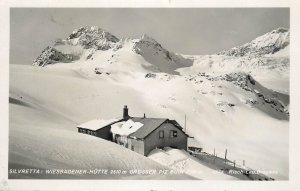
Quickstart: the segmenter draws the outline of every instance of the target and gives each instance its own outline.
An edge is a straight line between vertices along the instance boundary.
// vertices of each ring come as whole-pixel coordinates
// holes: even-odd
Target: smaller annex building
[[[93,120],[83,124],[77,126],[79,133],[83,133],[87,134],[111,141],[123,146],[145,156],[149,154],[153,149],[157,148],[170,147],[180,149],[187,150],[187,141],[189,136],[184,132],[182,127],[174,120],[170,120],[166,118],[146,118],[146,116],[142,117],[130,117],[128,114],[128,110],[127,106],[124,106],[123,113],[123,118],[119,119],[105,120]]]

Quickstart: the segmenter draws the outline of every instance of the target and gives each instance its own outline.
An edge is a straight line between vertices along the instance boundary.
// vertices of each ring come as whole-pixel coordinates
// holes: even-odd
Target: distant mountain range
[[[132,54],[137,54],[143,57],[147,62],[151,64],[150,68],[155,69],[154,71],[178,74],[175,70],[179,68],[191,66],[201,58],[205,61],[205,57],[199,56],[186,56],[174,53],[167,50],[159,43],[154,39],[144,34],[140,39],[129,39],[127,38],[119,39],[112,34],[96,26],[90,27],[82,27],[73,31],[65,40],[58,39],[53,46],[48,46],[34,62],[33,65],[38,66],[44,66],[61,62],[64,63],[74,62],[78,60],[84,60],[93,59],[94,52],[110,52],[112,58],[117,51],[129,45],[131,47],[126,47],[132,50]],[[266,61],[263,59],[256,59],[268,55],[269,61],[272,56],[289,48],[289,39],[290,33],[289,29],[279,28],[256,38],[247,44],[217,53],[216,55],[223,56],[228,56],[232,59],[247,57],[247,60],[243,59],[237,61],[242,65],[246,62],[251,62],[251,65],[255,65],[264,66]],[[285,53],[284,57],[287,58],[283,61],[285,65],[287,64],[289,55]],[[274,63],[271,59],[273,69]]]

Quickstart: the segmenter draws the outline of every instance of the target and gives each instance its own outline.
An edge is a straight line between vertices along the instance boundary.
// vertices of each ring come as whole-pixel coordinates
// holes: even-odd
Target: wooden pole
[[[234,161],[234,170],[235,168],[235,159]]]
[[[185,133],[186,131],[186,113],[185,115]]]
[[[215,147],[214,149],[214,157],[215,155]]]
[[[225,164],[227,160],[227,148],[225,151]]]

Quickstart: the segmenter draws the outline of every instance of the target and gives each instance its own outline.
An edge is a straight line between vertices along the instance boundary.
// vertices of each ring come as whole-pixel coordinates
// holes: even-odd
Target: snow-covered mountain
[[[67,63],[74,61],[79,59],[80,58],[76,55],[70,54],[65,54],[52,47],[48,46],[48,47],[44,49],[41,55],[34,61],[33,65],[42,66],[43,66],[56,63],[58,62]]]
[[[120,49],[130,49],[126,54],[137,54],[128,57],[141,57],[149,64],[143,66],[146,68],[150,68],[154,71],[160,71],[170,73],[178,74],[175,69],[186,66],[190,66],[193,60],[185,58],[180,55],[170,52],[162,47],[157,41],[145,34],[139,39],[119,39],[110,33],[96,26],[91,27],[82,27],[73,31],[65,40],[58,39],[53,46],[47,47],[39,57],[34,61],[33,65],[38,66],[45,66],[50,64],[54,64],[59,62],[64,63],[75,61],[79,58],[82,60],[93,60],[96,54],[109,54],[107,60],[113,62],[113,57],[118,54]]]
[[[87,63],[86,69],[88,68],[93,71],[106,70],[109,72],[112,70],[126,72],[135,70],[140,71],[163,72],[170,74],[196,74],[200,72],[216,73],[245,72],[259,78],[263,84],[271,88],[285,93],[290,90],[286,89],[282,90],[282,87],[288,87],[289,69],[289,29],[279,28],[261,36],[248,43],[214,55],[187,56],[174,53],[169,51],[154,39],[146,35],[142,35],[140,39],[131,39],[125,38],[119,39],[110,33],[96,26],[91,27],[82,27],[73,31],[65,40],[60,39],[52,46],[46,48],[38,58],[34,61],[33,65],[40,66],[45,66],[57,63],[68,63],[73,62],[80,63],[84,62]],[[275,87],[269,81],[275,81],[280,87]],[[284,80],[277,82],[279,76]],[[268,76],[266,80],[264,76]]]
[[[82,27],[73,31],[71,35],[64,41],[62,40],[59,44],[61,43],[75,46],[79,45],[85,48],[85,49],[89,49],[92,48],[98,50],[107,50],[114,47],[119,40],[119,39],[110,33],[96,26],[91,26],[93,27]]]
[[[223,52],[218,53],[219,55],[236,56],[259,56],[269,54],[273,54],[289,46],[290,41],[289,40],[290,36],[290,32],[289,29],[281,28],[277,28],[279,29],[274,30],[259,37],[258,37],[250,42],[245,44],[241,46],[235,47],[229,50],[221,51]]]
[[[187,133],[195,138],[188,143],[200,147],[210,153],[214,150],[221,155],[228,148],[229,159],[234,160],[239,164],[245,159],[247,165],[255,169],[268,170],[277,169],[279,173],[271,176],[276,179],[288,179],[288,169],[289,83],[289,61],[288,30],[278,29],[257,38],[233,54],[225,52],[221,54],[189,56],[170,52],[154,39],[144,34],[138,39],[118,38],[98,27],[82,27],[74,31],[65,40],[57,40],[53,46],[46,48],[33,64],[38,67],[11,65],[10,81],[10,164],[36,167],[65,166],[70,158],[77,159],[71,166],[81,165],[85,167],[102,168],[112,168],[119,160],[112,156],[122,157],[122,164],[115,165],[121,169],[138,168],[144,165],[148,168],[161,167],[157,163],[129,154],[114,145],[112,150],[107,149],[110,145],[104,141],[97,142],[75,132],[76,125],[96,118],[111,119],[120,116],[123,105],[128,105],[132,116],[141,116],[145,113],[150,117],[160,117],[178,120],[179,124],[184,124],[184,116],[187,116]],[[97,154],[90,156],[82,148],[87,148],[89,144],[97,145],[90,151]],[[70,149],[72,145],[82,141],[80,149]],[[102,163],[97,159],[97,155],[104,157],[107,162]],[[196,177],[205,180],[205,174]],[[193,169],[189,165],[181,168]],[[104,154],[98,150],[105,150]],[[65,157],[62,153],[67,153]]]
[[[152,38],[144,34],[141,38],[135,41],[134,46],[133,48],[136,53],[141,55],[146,61],[154,65],[158,68],[159,71],[170,73],[173,73],[180,74],[174,70],[178,68],[191,66],[192,64],[192,60],[190,59],[185,58],[182,56],[169,51],[162,47],[162,45]]]
[[[220,75],[233,72],[243,72],[251,74],[256,79],[265,86],[274,90],[284,93],[289,93],[289,70],[290,66],[289,64],[290,60],[289,55],[289,39],[290,33],[288,29],[279,28],[254,39],[248,43],[213,55],[185,56],[187,58],[194,60],[193,65],[190,67],[180,69],[180,74],[196,74],[200,71],[201,72],[212,73]]]
[[[66,63],[77,60],[80,58],[83,52],[83,49],[104,50],[108,50],[108,49],[116,47],[117,42],[119,42],[118,38],[106,31],[98,27],[92,26],[94,27],[82,27],[73,31],[65,40],[57,39],[54,45],[50,47],[49,45],[35,61],[34,61],[33,65],[41,66],[45,66],[50,64],[54,64],[58,62]]]

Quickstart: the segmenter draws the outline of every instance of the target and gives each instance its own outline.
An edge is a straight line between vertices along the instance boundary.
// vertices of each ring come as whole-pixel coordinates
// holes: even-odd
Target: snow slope
[[[274,118],[271,114],[265,113],[256,108],[251,102],[247,103],[250,98],[262,104],[262,100],[253,93],[244,90],[230,82],[212,82],[203,78],[203,83],[199,84],[192,83],[183,77],[157,73],[156,78],[145,78],[145,74],[135,73],[133,79],[123,80],[122,75],[114,74],[107,76],[93,74],[94,78],[83,76],[76,68],[63,67],[59,65],[43,68],[38,68],[17,65],[11,67],[11,75],[10,94],[18,100],[22,99],[27,104],[33,102],[45,109],[36,111],[30,115],[27,111],[22,112],[18,111],[24,107],[11,105],[10,114],[10,154],[12,163],[23,161],[13,153],[22,153],[26,156],[31,156],[27,149],[40,151],[40,161],[48,161],[50,155],[44,155],[45,148],[37,149],[36,143],[43,143],[46,135],[49,131],[53,132],[49,143],[45,143],[45,147],[51,142],[59,142],[53,146],[65,149],[59,153],[74,152],[70,148],[73,144],[78,145],[78,141],[83,135],[77,135],[75,127],[79,124],[97,118],[111,119],[122,115],[122,107],[126,103],[132,116],[141,116],[145,113],[152,117],[164,117],[177,120],[180,124],[184,124],[184,114],[187,114],[187,132],[194,137],[196,142],[207,151],[211,152],[214,147],[218,153],[224,152],[225,148],[229,148],[229,157],[238,161],[246,160],[248,165],[254,168],[278,169],[280,173],[278,178],[286,178],[288,171],[288,121]],[[53,128],[65,127],[64,131],[73,133],[69,140],[65,134],[61,137],[55,135],[61,132],[54,133]],[[58,114],[46,120],[39,120],[39,115],[46,115],[49,111]],[[227,105],[223,113],[218,104],[224,101],[234,104],[234,108]],[[83,139],[87,141],[82,150],[92,144],[88,140],[92,139],[96,142],[100,140],[88,136]],[[68,119],[68,125],[58,121],[54,126],[52,123],[61,118]],[[43,128],[46,132],[32,131],[27,129]],[[25,139],[31,139],[38,136],[40,138],[29,143]],[[16,145],[29,145],[25,148],[13,146]],[[53,165],[60,165],[59,161],[54,160]],[[50,124],[43,124],[50,120]],[[63,148],[59,143],[64,143]],[[84,151],[86,157],[88,151]],[[77,157],[70,154],[73,158]]]
[[[157,149],[152,151],[149,155],[148,157],[161,164],[167,166],[171,167],[170,168],[179,172],[183,172],[192,176],[198,179],[213,180],[238,180],[237,178],[221,173],[217,171],[213,171],[211,168],[207,167],[200,163],[200,161],[194,157],[190,155],[185,151],[176,149],[166,148],[163,150]]]
[[[182,68],[178,70],[181,74],[195,74],[199,72],[213,73],[217,73],[221,74],[235,72],[244,72],[249,73],[261,83],[265,86],[274,90],[287,94],[289,93],[289,38],[290,34],[289,29],[279,28],[256,38],[250,42],[240,46],[212,55],[188,56],[183,56],[185,57],[194,60],[193,65],[187,68]]]
[[[185,68],[181,68],[177,70],[183,75],[196,74],[200,72],[204,72],[208,73],[212,75],[219,75],[234,72],[242,72],[249,73],[261,83],[267,87],[274,90],[287,94],[289,94],[289,55],[282,56],[278,56],[274,55],[268,55],[257,57],[239,57],[219,55],[189,56],[186,57],[194,59],[193,66]]]
[[[204,56],[184,56],[169,52],[153,39],[144,35],[139,39],[115,39],[99,29],[86,28],[78,30],[89,30],[83,34],[77,30],[71,39],[81,39],[82,43],[68,39],[59,41],[53,48],[64,54],[76,56],[80,58],[67,63],[60,59],[40,67],[10,65],[10,165],[38,166],[43,168],[63,166],[68,163],[73,167],[119,167],[123,169],[134,168],[161,168],[162,166],[144,157],[113,144],[91,136],[78,134],[75,129],[77,125],[93,119],[111,119],[121,117],[123,105],[128,105],[130,116],[145,116],[174,119],[183,125],[185,114],[187,118],[187,133],[195,138],[188,143],[204,148],[206,152],[212,153],[214,149],[219,156],[224,154],[226,148],[228,152],[228,158],[241,164],[244,159],[248,167],[259,170],[276,170],[279,174],[269,175],[274,178],[283,180],[288,178],[288,157],[289,97],[288,93],[289,73],[289,59],[285,52],[288,45],[275,53],[253,56],[242,56],[210,55]],[[48,61],[50,57],[46,54],[39,60]],[[69,163],[70,158],[78,158],[73,163]],[[263,64],[258,64],[263,60],[267,61]],[[96,40],[86,36],[94,36]],[[80,145],[75,150],[74,145]],[[118,162],[120,157],[124,162]],[[276,84],[272,81],[276,78]]]
[[[10,117],[9,140],[9,168],[13,168],[63,169],[97,169],[120,170],[145,169],[169,169],[143,156],[110,142],[95,137],[79,134],[76,128],[79,122],[88,120],[88,116],[79,117],[84,111],[80,112],[76,115],[72,112],[76,103],[76,99],[72,99],[68,101],[68,92],[61,89],[64,89],[73,82],[81,82],[86,85],[90,83],[78,75],[67,75],[64,73],[60,76],[56,74],[50,75],[44,75],[43,71],[36,70],[31,67],[21,66],[12,66],[11,73],[11,77],[12,81],[10,91]],[[95,178],[107,179],[124,178],[129,178],[134,175],[104,175],[100,174],[84,175],[51,175],[43,174],[43,176],[31,174],[32,175],[19,175],[11,174],[10,178]],[[185,179],[189,176],[181,175],[175,177],[171,175],[160,175],[159,177],[155,176],[147,177],[152,179],[163,178],[172,179],[176,178]],[[62,102],[66,102],[62,111],[58,107]],[[33,80],[40,79],[41,84],[36,84]],[[57,91],[56,96],[48,91]],[[89,109],[86,107],[81,107],[81,109]],[[89,93],[94,92],[91,88]],[[93,111],[98,110],[94,107]],[[20,82],[25,79],[24,83]],[[73,105],[71,108],[69,104]]]

